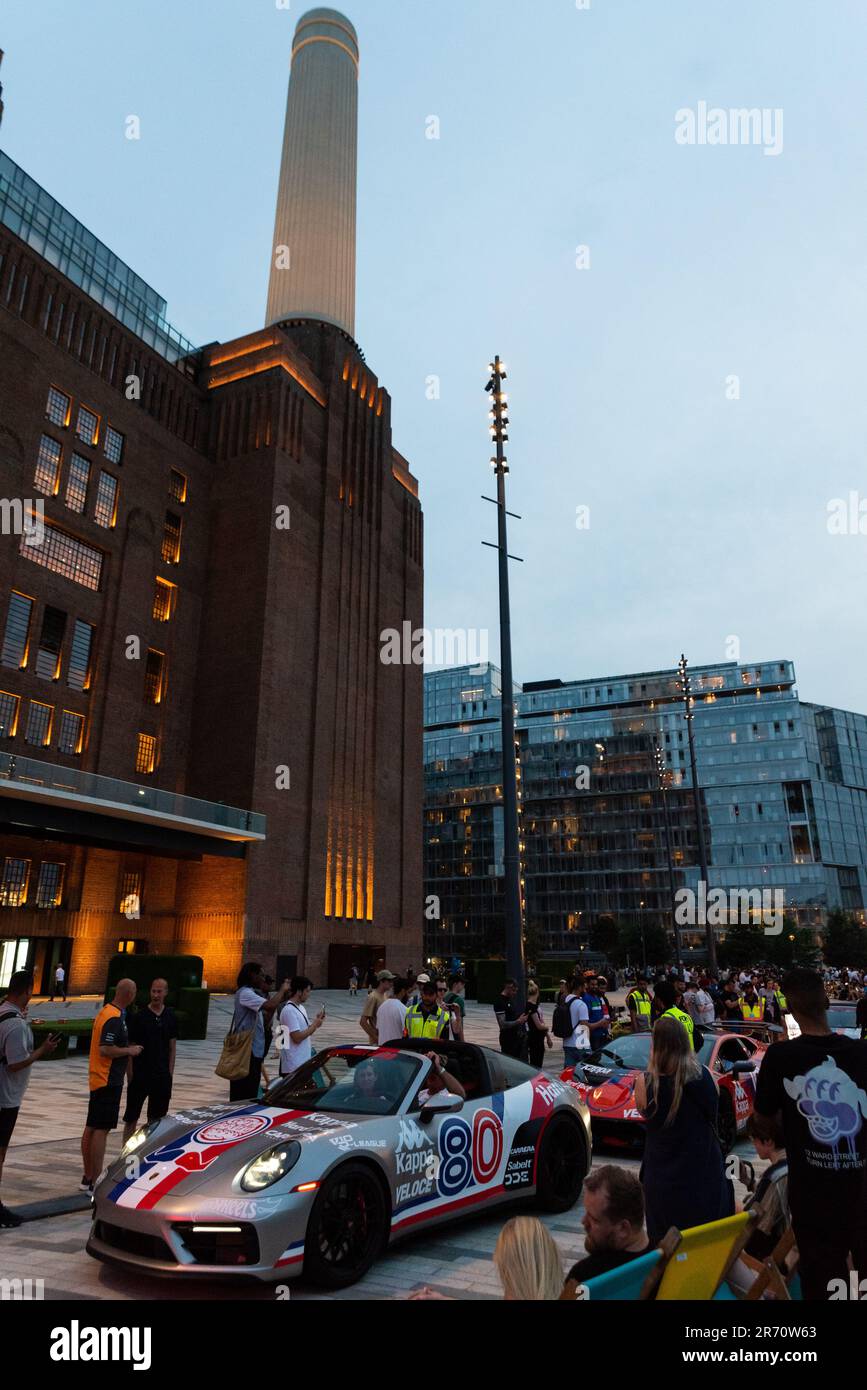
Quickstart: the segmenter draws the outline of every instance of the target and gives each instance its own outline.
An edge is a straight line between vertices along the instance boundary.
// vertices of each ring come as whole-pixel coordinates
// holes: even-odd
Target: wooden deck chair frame
[[[709,1302],[726,1280],[733,1266],[742,1255],[742,1253],[752,1234],[756,1218],[755,1213],[750,1212],[739,1233],[733,1240],[732,1245],[727,1255],[725,1264],[715,1285],[709,1296]],[[678,1238],[678,1245],[683,1241],[683,1232],[677,1231]]]
[[[797,1257],[790,1267],[787,1259],[794,1250],[796,1256],[794,1232],[790,1227],[780,1239],[769,1257],[758,1265],[759,1270],[758,1277],[749,1290],[745,1301],[758,1301],[768,1289],[781,1301],[791,1301],[791,1294],[787,1285],[797,1270]],[[758,1264],[744,1254],[743,1259],[748,1260],[751,1266]]]

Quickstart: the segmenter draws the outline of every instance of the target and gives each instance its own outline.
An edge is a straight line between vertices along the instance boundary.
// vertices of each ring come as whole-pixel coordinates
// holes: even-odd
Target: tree
[[[589,937],[591,949],[613,961],[619,945],[620,933],[615,919],[610,915],[605,914],[596,919],[590,930]]]
[[[830,912],[826,926],[823,932],[823,956],[827,965],[839,968],[850,966],[860,968],[867,966],[867,933],[852,916],[841,909],[835,909]]]
[[[646,957],[648,966],[669,964],[673,957],[673,949],[671,939],[664,927],[657,923],[645,923],[642,941],[642,929],[639,924],[631,923],[621,927],[614,963],[622,966],[628,957],[632,965],[643,965]]]
[[[731,924],[727,927],[725,939],[718,944],[718,959],[721,966],[728,968],[735,966],[753,966],[767,960],[767,947],[770,940],[761,929],[750,924]]]
[[[788,915],[784,918],[782,934],[766,937],[766,961],[779,970],[785,970],[797,965],[813,967],[817,964],[821,954],[817,946],[813,932],[809,929],[799,928],[796,919]]]

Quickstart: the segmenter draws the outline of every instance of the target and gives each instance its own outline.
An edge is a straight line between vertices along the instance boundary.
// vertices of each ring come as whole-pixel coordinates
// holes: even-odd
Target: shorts
[[[19,1107],[0,1108],[0,1149],[5,1149],[9,1144],[19,1113]]]
[[[107,1131],[114,1129],[118,1123],[123,1086],[104,1086],[91,1091],[87,1113],[86,1128]]]
[[[147,1100],[147,1118],[148,1122],[163,1118],[168,1112],[172,1090],[172,1077],[140,1081],[132,1080],[127,1085],[127,1102],[123,1119],[125,1125],[137,1123],[145,1101]]]

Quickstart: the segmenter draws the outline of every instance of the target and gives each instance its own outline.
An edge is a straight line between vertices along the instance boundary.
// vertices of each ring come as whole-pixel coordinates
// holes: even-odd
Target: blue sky
[[[489,629],[496,659],[497,603],[494,510],[479,498],[492,487],[483,390],[489,356],[499,351],[511,369],[510,507],[525,519],[513,525],[513,638],[516,679],[579,678],[673,666],[683,649],[694,663],[726,660],[728,637],[738,637],[743,660],[794,659],[801,697],[867,711],[865,588],[867,535],[829,535],[827,504],[856,490],[866,503],[864,361],[867,285],[864,86],[867,12],[861,0],[656,0],[531,0],[346,0],[361,43],[358,340],[393,400],[394,440],[419,477],[426,518],[426,626]],[[77,0],[4,0],[0,44],[6,51],[3,147],[168,299],[170,321],[195,342],[231,339],[263,323],[292,30],[307,4],[278,10],[276,0]],[[678,146],[674,113],[699,105],[783,109],[783,153],[769,158],[759,146]],[[141,141],[123,138],[127,115],[141,117]],[[441,139],[424,138],[428,116],[440,118]],[[576,269],[577,246],[590,247],[590,269]],[[577,507],[590,506],[590,529],[576,529]],[[728,377],[740,378],[740,400],[726,399]],[[427,400],[427,379],[440,377],[440,399]]]

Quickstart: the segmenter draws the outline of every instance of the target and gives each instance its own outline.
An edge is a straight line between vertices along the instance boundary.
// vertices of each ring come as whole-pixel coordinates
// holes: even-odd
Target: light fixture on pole
[[[510,558],[508,551],[507,528],[507,512],[505,490],[505,478],[509,471],[504,446],[508,439],[508,400],[502,386],[508,372],[498,355],[490,365],[490,377],[485,389],[492,397],[488,424],[495,453],[491,460],[497,479],[497,497],[483,499],[494,503],[498,510],[498,539],[499,569],[500,660],[502,679],[501,708],[501,732],[503,775],[504,860],[504,919],[507,974],[516,980],[518,989],[517,1007],[523,1011],[525,992],[523,892],[520,853],[519,810],[512,662],[508,563]]]
[[[688,735],[692,788],[696,820],[701,880],[704,884],[705,901],[709,890],[708,879],[708,862],[700,791],[698,779],[693,726],[694,712],[693,708],[694,702],[686,657],[682,654],[678,667],[680,679],[678,683],[684,704]],[[706,920],[706,942],[708,957],[708,970],[715,975],[717,969],[716,939],[713,926]]]

